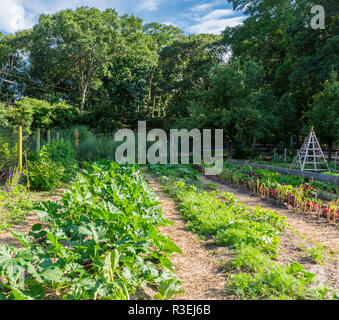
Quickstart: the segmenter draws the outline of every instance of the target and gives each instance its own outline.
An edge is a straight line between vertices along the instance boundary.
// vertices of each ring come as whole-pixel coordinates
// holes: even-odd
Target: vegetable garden
[[[225,8],[221,1],[193,5],[193,1],[179,1],[186,15],[203,22],[184,30],[172,25],[155,22],[148,23],[133,15],[119,15],[118,10],[83,7],[62,10],[34,17],[35,26],[12,34],[0,29],[0,300],[166,300],[197,296],[202,299],[253,300],[338,300],[339,206],[338,166],[339,120],[339,77],[337,0],[318,0],[325,8],[326,28],[311,29],[312,1],[228,0]],[[196,34],[190,31],[211,26],[209,22],[225,24],[224,31]],[[218,160],[224,160],[218,176],[206,176],[204,169],[217,168]],[[229,19],[242,22],[234,27],[226,26],[232,8],[237,15]],[[282,168],[262,169],[262,164],[273,164]],[[156,1],[155,7],[169,5],[164,1]],[[142,12],[147,5],[143,4],[135,12]],[[298,165],[300,170],[284,170]]]
[[[121,300],[138,299],[141,291],[151,288],[153,299],[171,299],[183,293],[181,288],[182,282],[176,272],[172,259],[172,254],[182,254],[179,244],[158,232],[158,226],[173,225],[159,206],[156,193],[148,186],[143,170],[134,165],[120,166],[113,161],[98,160],[90,164],[84,161],[79,168],[78,154],[74,145],[61,139],[52,141],[30,155],[21,174],[17,170],[11,173],[1,193],[2,210],[7,212],[7,225],[3,225],[3,229],[9,229],[18,222],[10,217],[20,210],[27,213],[33,210],[41,222],[32,225],[27,235],[12,229],[12,234],[21,244],[21,248],[8,244],[0,244],[1,299],[108,299]],[[186,221],[188,230],[202,237],[211,237],[217,246],[231,250],[232,259],[225,264],[225,293],[238,299],[330,299],[336,296],[334,284],[315,286],[318,277],[298,261],[280,263],[280,239],[285,233],[288,226],[286,219],[273,210],[247,206],[230,193],[220,194],[214,185],[204,185],[199,182],[200,173],[188,165],[147,165],[147,170],[158,179],[170,197],[176,201],[180,213]],[[337,203],[332,202],[327,208],[317,196],[318,190],[330,187],[319,183],[306,183],[299,177],[285,176],[268,171],[246,167],[241,168],[226,164],[220,177],[225,182],[239,185],[244,184],[254,193],[275,199],[278,203],[293,207],[299,213],[311,213],[326,218],[331,224],[336,223]],[[33,186],[39,190],[55,190],[63,185],[64,190],[59,201],[46,201],[38,202],[28,196],[36,192],[28,191],[28,186]],[[319,245],[307,249],[317,264],[325,259],[323,247]],[[318,205],[318,208],[309,208],[310,203]]]

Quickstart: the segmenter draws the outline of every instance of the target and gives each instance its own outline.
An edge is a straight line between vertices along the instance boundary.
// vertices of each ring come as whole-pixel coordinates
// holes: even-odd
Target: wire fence
[[[18,131],[14,128],[8,128],[0,127],[0,183],[7,179],[7,175],[11,170],[17,166],[18,162]]]
[[[85,126],[75,126],[66,129],[54,128],[50,130],[44,129],[39,129],[31,128],[31,130],[23,129],[22,140],[22,154],[21,163],[24,165],[27,156],[29,158],[31,153],[42,148],[47,143],[53,140],[60,140],[69,141],[76,150],[77,158],[80,162],[85,161],[94,161],[98,159],[103,158],[114,160],[115,156],[115,151],[117,147],[121,142],[115,142],[113,135],[107,136],[101,135]],[[19,133],[18,127],[0,127],[0,184],[4,183],[11,171],[18,167],[20,162],[19,141]],[[269,158],[273,162],[281,164],[284,168],[291,164],[295,156],[295,151],[286,149],[278,150],[275,148],[271,151],[269,147],[264,153],[264,155],[270,154],[270,157],[265,157],[262,159]],[[338,157],[335,149],[330,166],[332,171],[338,171],[338,164],[337,166]]]

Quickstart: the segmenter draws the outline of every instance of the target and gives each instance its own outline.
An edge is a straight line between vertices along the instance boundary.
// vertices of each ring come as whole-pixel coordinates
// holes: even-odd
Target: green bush
[[[85,126],[78,126],[76,127],[72,127],[66,130],[60,131],[60,137],[64,138],[66,141],[70,141],[73,146],[75,141],[74,133],[76,129],[78,132],[78,144],[76,148],[76,158],[81,162],[91,162],[101,158],[105,158],[107,159],[114,160],[115,151],[117,147],[122,142],[115,142],[112,137],[98,137],[91,131]]]
[[[68,140],[65,142],[62,138],[60,141],[54,140],[42,147],[40,151],[35,151],[29,158],[27,165],[29,177],[28,181],[26,175],[24,177],[25,182],[33,189],[39,191],[47,191],[59,188],[62,182],[68,183],[75,175],[79,168],[78,162],[75,158],[75,151]]]
[[[77,172],[79,168],[78,162],[75,158],[76,156],[76,152],[69,141],[64,141],[62,138],[60,141],[56,140],[52,140],[50,143],[46,144],[43,148],[45,148],[48,154],[50,159],[57,163],[62,165],[64,168],[64,173],[61,179],[64,182],[69,182],[74,176]]]
[[[28,160],[26,165],[28,172],[29,177],[27,180],[27,171],[23,177],[23,180],[28,186],[30,188],[37,191],[47,191],[55,189],[60,187],[65,171],[64,167],[60,164],[54,161],[50,158],[48,153],[46,152],[46,148],[43,147],[40,151],[35,153],[33,157],[34,160]]]
[[[252,152],[250,148],[244,147],[240,145],[237,145],[234,150],[232,154],[232,158],[235,159],[245,159],[251,156],[252,156]]]

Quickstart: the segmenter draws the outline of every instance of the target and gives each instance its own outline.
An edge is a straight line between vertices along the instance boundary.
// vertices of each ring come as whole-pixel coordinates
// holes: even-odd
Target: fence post
[[[57,132],[56,133],[56,138],[59,142],[60,138],[60,134],[59,131]]]
[[[22,126],[19,126],[18,131],[18,167],[20,174],[22,171],[22,162],[23,164],[22,159]]]
[[[36,131],[36,149],[39,150],[40,150],[40,128],[37,128]]]
[[[334,171],[336,171],[336,167],[337,159],[338,152],[335,152],[334,163]]]
[[[284,162],[288,161],[287,160],[287,152],[285,151],[287,151],[285,147],[284,149]]]
[[[49,130],[47,130],[47,143],[50,143],[51,137],[51,131]]]

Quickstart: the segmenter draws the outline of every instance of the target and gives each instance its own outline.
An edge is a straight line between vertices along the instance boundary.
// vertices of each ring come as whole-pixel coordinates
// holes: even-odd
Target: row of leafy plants
[[[297,213],[314,214],[327,219],[328,222],[335,223],[339,218],[339,200],[333,200],[328,204],[319,198],[319,189],[322,185],[316,181],[312,181],[306,184],[302,177],[285,175],[275,172],[269,170],[253,168],[250,166],[238,166],[226,163],[221,174],[218,177],[223,180],[236,185],[243,185],[251,190],[255,194],[275,199],[278,203],[286,206],[289,208],[294,208]],[[196,166],[197,170],[202,170],[201,166]]]
[[[228,274],[226,289],[230,294],[234,294],[243,299],[326,299],[329,295],[329,289],[324,287],[314,287],[316,275],[307,271],[304,266],[297,262],[286,264],[279,263],[276,259],[279,254],[279,238],[284,233],[286,226],[286,218],[279,216],[276,212],[259,207],[251,208],[240,202],[231,193],[223,193],[223,195],[216,191],[209,191],[193,177],[198,173],[192,169],[178,165],[179,166],[149,166],[149,170],[158,177],[167,192],[177,201],[179,210],[187,221],[189,229],[203,236],[213,237],[216,244],[227,247],[234,251],[234,258],[225,266]]]
[[[23,245],[25,249],[17,249],[10,245],[0,245],[0,299],[110,299],[125,300],[136,294],[136,289],[151,285],[157,293],[154,298],[159,299],[168,299],[176,294],[183,293],[180,289],[181,282],[177,279],[170,257],[173,252],[182,253],[170,238],[158,233],[157,226],[170,224],[163,215],[156,195],[147,183],[142,172],[134,166],[118,166],[115,162],[98,161],[90,165],[88,163],[83,171],[62,195],[62,200],[58,202],[45,201],[36,209],[41,222],[33,226],[27,236],[17,232],[12,233]]]

